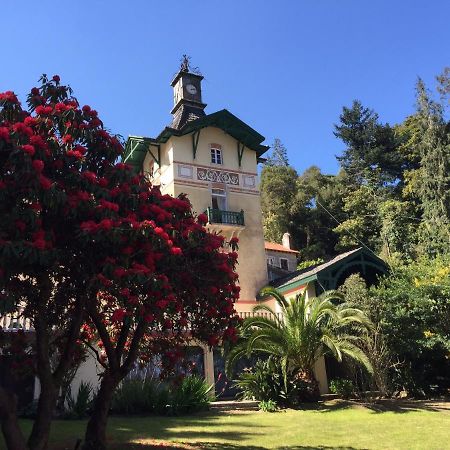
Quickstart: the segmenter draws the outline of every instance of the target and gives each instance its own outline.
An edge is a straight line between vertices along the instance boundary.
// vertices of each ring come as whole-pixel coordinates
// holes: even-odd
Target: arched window
[[[218,144],[211,144],[210,148],[211,154],[211,163],[214,164],[218,164],[223,165],[222,149],[220,145]]]

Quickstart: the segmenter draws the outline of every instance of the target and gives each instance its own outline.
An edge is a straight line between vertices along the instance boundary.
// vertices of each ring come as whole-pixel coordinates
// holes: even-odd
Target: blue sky
[[[180,1],[123,0],[95,1],[2,0],[0,5],[2,28],[2,56],[0,62],[0,90],[14,90],[23,99],[42,73],[58,74],[73,87],[79,100],[96,108],[107,127],[116,133],[155,136],[169,122],[172,103],[171,78],[176,73],[181,55],[187,52],[204,75],[203,96],[209,113],[226,108],[264,135],[269,145],[278,136],[288,149],[290,161],[300,172],[314,163],[329,173],[336,173],[337,166],[334,156],[342,150],[342,143],[333,136],[333,124],[337,122],[342,107],[357,99],[378,112],[384,122],[397,123],[414,110],[414,83],[419,75],[431,86],[445,65],[450,65],[450,2],[446,0],[371,0],[278,0]]]

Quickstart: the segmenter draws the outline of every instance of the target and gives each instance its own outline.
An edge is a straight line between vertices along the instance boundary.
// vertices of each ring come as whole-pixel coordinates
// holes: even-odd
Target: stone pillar
[[[325,394],[329,392],[327,376],[325,361],[325,359],[322,355],[316,362],[314,366],[314,370],[315,376],[319,384],[319,388],[320,394]]]
[[[204,361],[205,379],[209,386],[210,385],[215,385],[213,351],[208,347],[203,346],[204,357]],[[214,386],[212,390],[211,391],[211,395],[214,396],[215,394],[215,386]]]

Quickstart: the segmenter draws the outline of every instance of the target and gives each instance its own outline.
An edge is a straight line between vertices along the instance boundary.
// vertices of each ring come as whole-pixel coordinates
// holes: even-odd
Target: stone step
[[[210,410],[220,411],[241,410],[254,411],[259,409],[258,406],[259,402],[251,400],[221,400],[219,401],[215,401],[210,404]]]

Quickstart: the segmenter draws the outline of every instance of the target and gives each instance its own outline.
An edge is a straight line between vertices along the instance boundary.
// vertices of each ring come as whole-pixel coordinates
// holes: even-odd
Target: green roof
[[[157,146],[168,141],[173,136],[181,136],[192,133],[209,126],[216,127],[221,129],[251,150],[255,150],[258,159],[267,151],[269,147],[261,144],[265,138],[244,122],[225,109],[224,109],[187,123],[180,129],[167,127],[159,134],[157,138],[150,138],[134,136],[129,136],[125,147],[124,162],[136,167],[141,167],[146,154],[150,146]]]
[[[289,274],[283,277],[271,281],[270,285],[276,288],[283,293],[304,285],[312,281],[316,281],[322,290],[335,289],[352,273],[360,273],[363,278],[370,284],[374,284],[378,276],[389,272],[389,267],[383,260],[364,247],[361,247],[338,255],[327,262],[309,267]]]

